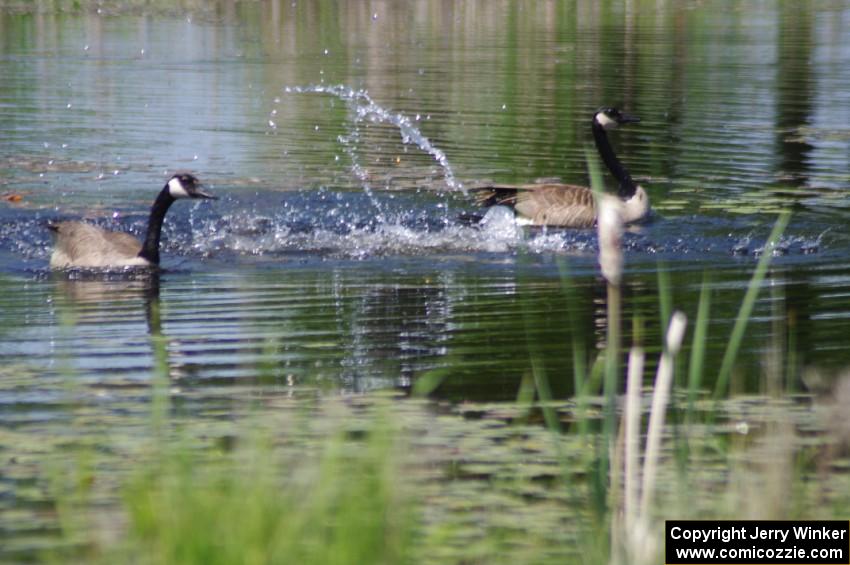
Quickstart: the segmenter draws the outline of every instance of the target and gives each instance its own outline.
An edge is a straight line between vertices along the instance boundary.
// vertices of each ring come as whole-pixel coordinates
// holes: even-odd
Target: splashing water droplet
[[[445,183],[451,190],[467,191],[461,182],[457,180],[444,152],[433,145],[429,139],[421,133],[410,118],[402,113],[394,113],[380,106],[371,98],[366,90],[355,90],[344,85],[331,86],[317,85],[305,87],[286,87],[285,92],[329,94],[345,102],[353,113],[354,127],[349,135],[339,137],[340,142],[346,147],[346,152],[353,160],[352,171],[365,185],[369,175],[359,164],[354,154],[359,140],[359,130],[357,126],[364,122],[394,125],[398,130],[404,144],[414,145],[431,156],[443,170]],[[431,119],[429,114],[426,119]]]

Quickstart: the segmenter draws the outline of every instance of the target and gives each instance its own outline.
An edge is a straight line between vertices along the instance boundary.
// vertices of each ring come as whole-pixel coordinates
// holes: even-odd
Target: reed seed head
[[[682,311],[675,311],[671,317],[666,337],[666,343],[668,354],[675,356],[679,351],[682,343],[687,322],[687,317]]]
[[[603,276],[611,285],[619,286],[621,280],[624,260],[622,249],[623,224],[620,201],[614,195],[601,195],[598,202],[598,218],[599,262]]]

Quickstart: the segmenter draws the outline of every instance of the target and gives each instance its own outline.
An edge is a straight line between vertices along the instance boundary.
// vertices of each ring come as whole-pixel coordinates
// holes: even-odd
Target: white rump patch
[[[641,186],[637,186],[636,192],[632,197],[622,201],[623,210],[622,208],[623,219],[627,224],[642,219],[649,213],[650,207],[649,198],[646,192]]]
[[[178,178],[175,177],[168,181],[169,193],[174,199],[185,198],[189,198],[190,196]]]
[[[490,207],[482,219],[480,223],[483,228],[488,231],[505,232],[512,232],[519,223],[519,219],[516,215],[513,209],[503,205],[496,205]]]

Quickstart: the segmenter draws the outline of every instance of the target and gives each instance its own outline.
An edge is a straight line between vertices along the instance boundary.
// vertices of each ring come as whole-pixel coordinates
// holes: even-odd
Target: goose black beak
[[[641,121],[639,117],[623,113],[621,113],[617,123],[624,124],[633,123],[637,123]]]
[[[217,200],[219,199],[218,197],[209,193],[204,191],[203,188],[206,188],[202,185],[196,185],[194,193],[193,192],[193,197],[198,198]]]

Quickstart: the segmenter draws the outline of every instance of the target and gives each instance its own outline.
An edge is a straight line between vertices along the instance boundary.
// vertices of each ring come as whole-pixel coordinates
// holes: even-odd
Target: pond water
[[[119,6],[58,2],[0,1],[0,354],[3,358],[0,421],[4,426],[37,427],[60,417],[68,401],[68,379],[99,395],[121,390],[121,410],[143,405],[157,354],[152,336],[162,336],[175,393],[197,393],[186,409],[202,413],[234,387],[277,392],[311,388],[330,394],[410,387],[424,373],[445,372],[436,396],[455,401],[513,400],[533,354],[540,357],[559,397],[573,394],[573,343],[592,356],[604,340],[605,290],[597,271],[595,232],[471,225],[466,216],[480,212],[465,191],[487,182],[528,182],[547,177],[586,185],[591,115],[599,106],[618,106],[643,120],[611,134],[619,155],[652,197],[652,219],[626,231],[625,317],[641,316],[644,341],[654,354],[660,341],[659,270],[667,275],[672,305],[694,318],[704,280],[712,290],[705,383],[710,388],[753,268],[780,209],[793,210],[750,324],[732,391],[758,391],[766,347],[780,340],[800,366],[816,367],[827,379],[850,363],[850,284],[847,186],[850,178],[850,9],[846,2],[646,2],[437,2],[132,2]],[[79,218],[140,235],[155,194],[174,170],[193,170],[221,200],[174,205],[166,221],[161,275],[49,274],[48,220]]]

